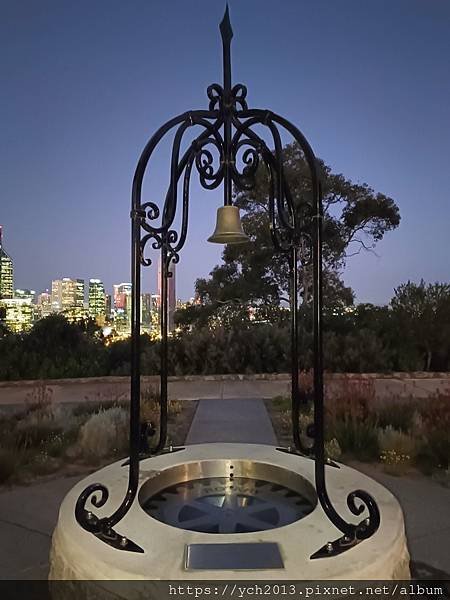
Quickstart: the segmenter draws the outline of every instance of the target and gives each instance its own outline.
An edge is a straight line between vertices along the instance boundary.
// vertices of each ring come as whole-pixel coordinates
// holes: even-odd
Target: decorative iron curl
[[[146,219],[150,221],[158,219],[160,215],[160,210],[156,203],[152,202],[148,202],[141,204],[141,208],[143,221],[144,224]]]
[[[209,110],[217,110],[222,111],[225,109],[230,109],[237,112],[238,108],[241,110],[247,110],[248,108],[246,100],[247,92],[246,86],[242,84],[237,84],[229,91],[227,95],[225,94],[224,89],[220,84],[214,83],[207,87],[207,95],[210,101],[209,104]]]
[[[170,263],[174,264],[178,264],[180,259],[179,252],[177,246],[173,247],[174,243],[176,245],[179,238],[178,233],[174,230],[169,230],[167,237],[167,254],[166,258],[167,262],[166,266],[167,268],[167,277],[170,278],[174,275],[170,270]]]
[[[246,190],[254,189],[256,182],[256,175],[260,162],[261,144],[258,142],[247,138],[245,139],[240,139],[234,144],[232,144],[232,154],[231,173],[233,181],[238,188]],[[240,149],[245,147],[247,146],[242,155],[241,159],[244,165],[241,173],[237,167],[238,157],[238,153]]]
[[[222,86],[216,83],[209,85],[207,91],[207,95],[210,101],[209,104],[209,110],[211,111],[218,110],[222,110],[223,106],[223,101],[224,91]]]
[[[89,499],[94,507],[99,508],[105,505],[109,497],[108,489],[103,484],[95,483],[85,488],[77,500],[75,510],[75,516],[78,523],[86,530],[92,533],[101,531],[104,520],[100,519],[91,512],[86,509],[86,505]],[[100,498],[96,495],[100,491]]]
[[[231,91],[231,99],[233,110],[237,110],[238,106],[240,106],[241,110],[247,110],[248,108],[246,100],[247,93],[247,89],[245,85],[241,84],[236,84]]]
[[[358,489],[350,493],[347,497],[347,505],[350,511],[355,515],[360,515],[366,508],[370,515],[355,527],[355,537],[359,540],[367,539],[376,532],[380,524],[380,511],[373,497],[367,492]],[[362,504],[356,506],[356,500],[360,500]]]
[[[147,267],[152,265],[152,259],[145,257],[145,249],[147,245],[150,240],[154,240],[151,245],[154,250],[158,250],[161,249],[163,243],[161,234],[156,232],[152,232],[147,234],[141,238],[139,245],[140,247],[140,265]]]
[[[223,145],[216,139],[208,137],[207,139],[200,142],[196,140],[192,145],[195,152],[195,162],[202,187],[209,190],[217,188],[223,180],[224,173],[223,162]],[[212,152],[204,146],[211,145],[219,152],[219,165],[216,170],[214,167],[214,158]]]

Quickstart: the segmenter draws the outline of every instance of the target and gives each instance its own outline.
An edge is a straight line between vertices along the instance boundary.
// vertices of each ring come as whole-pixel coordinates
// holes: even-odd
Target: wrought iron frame
[[[325,468],[338,466],[326,460],[324,448],[324,409],[322,295],[322,233],[323,213],[320,174],[313,150],[300,130],[286,119],[269,110],[249,109],[246,101],[247,89],[243,84],[231,85],[231,40],[233,36],[227,7],[220,28],[223,50],[223,86],[216,83],[208,86],[209,109],[185,112],[162,125],[145,146],[137,165],[132,186],[132,293],[130,451],[128,488],[122,503],[110,516],[100,518],[85,507],[88,501],[99,509],[108,501],[108,488],[100,483],[90,485],[81,494],[76,505],[76,518],[80,526],[114,547],[127,551],[144,552],[134,542],[114,529],[128,512],[137,495],[139,479],[139,461],[143,458],[141,441],[140,406],[140,326],[141,266],[150,266],[151,260],[144,255],[147,244],[161,253],[161,289],[160,320],[161,340],[159,441],[147,456],[154,456],[173,449],[166,450],[168,393],[168,280],[171,276],[170,263],[179,263],[179,254],[187,239],[190,183],[193,166],[197,169],[201,185],[208,190],[218,188],[223,182],[224,206],[232,205],[232,185],[241,190],[250,190],[254,187],[257,170],[262,163],[266,168],[269,184],[270,233],[275,250],[285,255],[290,269],[291,367],[291,389],[293,436],[294,447],[279,450],[312,458],[315,463],[315,482],[318,498],[327,517],[344,535],[323,545],[311,558],[336,555],[373,535],[379,527],[380,514],[374,498],[361,489],[353,491],[347,495],[347,505],[353,515],[361,515],[366,509],[369,515],[357,524],[349,523],[335,509],[327,493]],[[310,448],[302,442],[299,421],[300,407],[302,400],[299,385],[298,278],[299,246],[305,236],[311,240],[313,277],[314,371],[313,385],[314,423],[307,433],[314,441]],[[170,181],[162,211],[155,202],[142,202],[141,196],[144,175],[153,152],[164,136],[175,129],[171,158]],[[280,128],[289,133],[302,150],[309,170],[312,194],[311,203],[295,206],[284,171]],[[180,158],[183,135],[191,126],[199,126],[203,129]],[[182,182],[182,210],[180,231],[173,228],[179,203],[177,186]],[[254,130],[254,126],[263,126],[273,142],[272,150]],[[241,156],[242,170],[238,167],[238,153],[242,150]],[[213,151],[217,153],[219,160],[215,167]]]

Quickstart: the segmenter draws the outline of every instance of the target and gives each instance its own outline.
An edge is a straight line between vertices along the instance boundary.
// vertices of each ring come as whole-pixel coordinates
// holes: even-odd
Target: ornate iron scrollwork
[[[319,170],[314,153],[305,137],[292,123],[271,111],[247,108],[247,88],[243,84],[231,85],[231,65],[230,52],[232,32],[227,9],[221,27],[224,61],[224,86],[214,83],[207,88],[210,109],[185,112],[164,124],[147,143],[138,162],[132,185],[132,320],[130,450],[128,487],[123,502],[110,517],[100,518],[85,507],[89,500],[95,509],[106,506],[109,491],[100,482],[89,486],[79,496],[75,513],[76,519],[85,530],[117,548],[139,552],[143,550],[113,530],[130,508],[138,491],[140,448],[140,313],[141,267],[151,265],[151,259],[145,255],[147,245],[160,252],[162,269],[161,312],[160,422],[158,443],[149,451],[154,455],[165,451],[167,432],[168,325],[167,321],[168,283],[170,276],[170,263],[177,263],[186,240],[188,228],[190,183],[194,164],[203,188],[210,190],[224,184],[224,205],[232,203],[232,184],[243,191],[255,188],[258,169],[264,165],[268,179],[269,226],[274,248],[289,260],[291,287],[291,383],[293,434],[294,448],[286,450],[314,459],[316,489],[320,503],[329,520],[344,534],[341,538],[327,543],[311,557],[333,556],[351,547],[372,535],[379,528],[380,514],[374,498],[362,490],[352,491],[347,498],[347,507],[355,517],[367,510],[368,515],[358,524],[349,523],[337,513],[328,496],[325,478],[325,465],[336,466],[324,456],[324,411],[322,329],[322,228],[323,214]],[[304,446],[300,434],[299,417],[302,398],[299,387],[298,342],[298,261],[311,265],[313,272],[314,348],[314,431],[309,431],[314,442],[312,447]],[[152,154],[162,139],[170,132],[174,132],[171,157],[170,182],[163,206],[141,200],[143,179]],[[302,150],[308,168],[311,185],[311,201],[295,203],[284,170],[280,130],[290,134]],[[201,131],[180,157],[180,149],[186,131],[193,126],[200,127]],[[182,180],[182,211],[179,231],[174,225],[179,205],[177,188]],[[255,131],[255,127],[263,128],[273,147]],[[311,248],[305,255],[304,247]]]

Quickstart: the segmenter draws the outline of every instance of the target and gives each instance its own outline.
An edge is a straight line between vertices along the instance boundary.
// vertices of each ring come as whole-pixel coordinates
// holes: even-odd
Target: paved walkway
[[[81,477],[58,478],[51,481],[30,486],[20,486],[0,492],[0,580],[9,579],[22,579],[26,580],[41,579],[46,579],[48,572],[48,559],[51,541],[51,536],[56,523],[60,504],[66,494]]]
[[[251,398],[247,399],[209,400],[201,400],[198,406],[186,440],[186,444],[194,444],[214,442],[255,443],[276,445],[277,441],[272,425],[263,401],[260,399]]]
[[[18,487],[0,492],[0,579],[46,579],[48,570],[48,556],[51,540],[51,535],[57,519],[59,505],[67,492],[81,477],[59,479],[26,487]],[[450,491],[428,479],[396,478],[377,472],[369,466],[363,469],[393,492],[399,500],[404,509],[409,547],[413,561],[424,565],[424,575],[437,579],[444,577],[443,573],[450,573]],[[206,400],[200,402],[187,439],[187,443],[194,443],[227,441],[276,444],[275,436],[262,400],[251,398],[246,399]]]

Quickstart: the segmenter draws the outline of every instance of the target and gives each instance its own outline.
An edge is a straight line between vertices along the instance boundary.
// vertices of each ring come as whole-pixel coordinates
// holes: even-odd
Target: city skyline
[[[112,294],[108,294],[101,279],[92,277],[88,279],[64,277],[51,280],[51,285],[38,293],[30,288],[23,289],[15,287],[14,272],[14,260],[5,250],[3,242],[3,229],[0,224],[0,324],[4,324],[14,333],[29,332],[37,321],[54,314],[62,314],[71,322],[94,319],[97,325],[103,328],[104,335],[116,337],[130,336],[131,332],[132,312],[132,283],[126,282],[112,285]],[[162,279],[161,260],[158,261],[157,294],[141,291],[141,331],[152,336],[159,335],[161,303],[161,291]],[[176,265],[172,262],[169,266],[171,276],[168,282],[168,333],[176,330],[174,315],[177,308],[183,307],[194,300],[186,302],[176,298]]]
[[[46,1],[39,3],[25,2],[6,6],[0,28],[2,49],[0,65],[3,69],[1,177],[2,210],[0,220],[7,231],[7,249],[17,262],[16,287],[38,289],[55,277],[101,278],[109,290],[115,282],[130,280],[130,186],[136,162],[144,144],[161,123],[187,109],[207,107],[206,86],[221,79],[221,52],[217,25],[223,14],[223,3],[198,2],[195,10],[179,1],[170,12],[163,2],[136,2],[133,10],[119,2],[89,4],[89,20],[85,15],[86,5]],[[450,136],[450,81],[441,75],[449,70],[450,42],[450,5],[401,0],[388,4],[350,0],[341,6],[320,0],[313,4],[285,0],[278,19],[266,19],[271,5],[265,0],[229,3],[236,36],[233,42],[235,81],[247,84],[252,105],[272,108],[298,124],[312,142],[315,152],[335,171],[393,197],[403,217],[399,229],[388,233],[373,253],[363,253],[350,259],[343,278],[356,292],[358,302],[386,303],[401,281],[444,281],[448,279],[448,238],[445,225],[450,221],[450,207],[445,194],[450,185],[445,142]],[[182,298],[192,297],[195,278],[204,277],[220,262],[221,249],[205,242],[214,228],[215,212],[221,202],[220,193],[202,191],[195,183],[188,242],[180,258],[178,285]],[[168,157],[156,157],[154,180],[150,182],[145,196],[161,203],[167,189]],[[153,254],[154,265],[143,271],[144,292],[157,290],[157,253]],[[282,40],[261,61],[262,39]]]
[[[4,250],[3,237],[4,228],[0,223],[0,262],[4,257],[8,264],[7,268],[8,286],[8,295],[3,295],[0,290],[0,297],[12,298],[15,291],[26,290],[31,290],[35,287],[34,294],[40,295],[44,293],[52,294],[52,283],[67,280],[76,280],[92,282],[100,282],[104,285],[104,280],[100,277],[93,277],[89,276],[85,277],[67,277],[67,273],[70,269],[65,270],[65,276],[51,277],[49,286],[17,286],[16,282],[17,264],[13,269],[14,259]],[[160,260],[158,257],[157,264],[158,264],[154,288],[147,290],[143,290],[143,293],[160,293]],[[175,297],[175,276],[170,283],[171,296],[174,296],[175,300],[181,299],[186,300],[190,299],[193,295],[183,298]],[[129,285],[131,290],[131,283],[124,281],[120,283],[112,283],[111,286],[104,286],[105,291],[109,289],[114,293],[114,288],[118,286]],[[88,300],[89,288],[84,290],[84,300]],[[175,265],[171,265],[170,268],[173,274],[175,274]],[[0,277],[0,283],[4,285],[1,275]],[[118,281],[117,277],[114,281]]]

